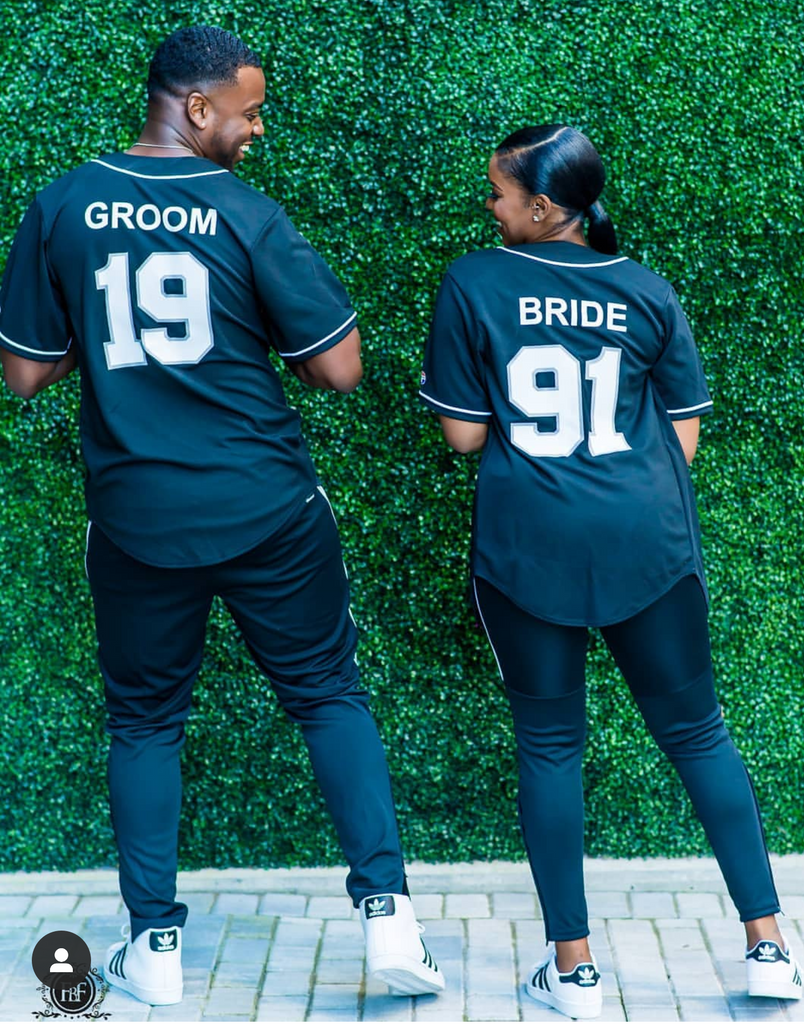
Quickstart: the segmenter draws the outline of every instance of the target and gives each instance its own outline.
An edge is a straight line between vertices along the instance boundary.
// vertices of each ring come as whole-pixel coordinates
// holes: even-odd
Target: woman
[[[547,956],[527,977],[528,994],[573,1017],[595,1017],[602,1010],[602,985],[590,947],[583,881],[583,804],[581,766],[585,727],[584,666],[588,626],[599,627],[653,735],[677,769],[706,831],[746,930],[749,993],[800,999],[801,973],[775,923],[779,906],[751,781],[724,725],[713,686],[699,530],[688,469],[697,445],[699,417],[712,406],[688,324],[669,283],[618,253],[614,229],[599,200],[605,177],[599,155],[586,137],[569,126],[549,125],[517,130],[499,146],[490,162],[488,207],[496,219],[502,246],[469,254],[451,265],[439,293],[419,394],[439,416],[447,442],[460,453],[484,449],[478,477],[473,528],[473,593],[512,706],[520,767],[519,814],[550,944]]]

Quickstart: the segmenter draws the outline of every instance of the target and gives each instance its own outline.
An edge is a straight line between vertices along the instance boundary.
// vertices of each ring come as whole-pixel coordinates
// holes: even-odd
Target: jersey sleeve
[[[708,391],[699,355],[694,342],[689,324],[684,314],[674,290],[670,286],[662,316],[664,335],[662,352],[651,371],[651,378],[672,421],[696,417],[711,412],[713,404]]]
[[[356,325],[356,314],[342,285],[321,257],[293,226],[284,211],[279,209],[262,231],[251,251],[253,270],[258,295],[263,307],[270,338],[279,355],[288,362],[300,362],[322,353],[338,344]]]
[[[448,272],[439,291],[424,360],[419,397],[434,411],[448,417],[473,422],[488,422],[491,417],[490,403],[484,384],[482,362],[474,340],[475,326],[470,307],[459,287]]]
[[[70,348],[72,332],[59,287],[51,273],[48,261],[48,244],[43,213],[39,202],[35,201],[26,213],[14,239],[7,261],[0,292],[0,346],[21,357],[40,362],[55,362],[62,358]]]

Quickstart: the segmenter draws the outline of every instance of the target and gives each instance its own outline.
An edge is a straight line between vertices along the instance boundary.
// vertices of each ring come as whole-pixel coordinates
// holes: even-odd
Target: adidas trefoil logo
[[[591,967],[581,968],[579,972],[579,985],[591,985],[595,983],[595,970]]]
[[[776,957],[776,946],[769,944],[760,947],[758,960],[775,961]]]
[[[376,899],[367,905],[369,910],[374,916],[380,914],[385,908],[385,900]]]
[[[159,934],[157,937],[158,947],[158,951],[168,951],[175,948],[175,935],[171,932]]]

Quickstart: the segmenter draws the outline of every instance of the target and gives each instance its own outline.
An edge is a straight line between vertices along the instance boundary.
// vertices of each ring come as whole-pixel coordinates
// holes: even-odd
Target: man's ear
[[[189,94],[186,101],[186,111],[189,119],[195,128],[203,130],[206,126],[206,121],[210,105],[208,99],[201,93],[196,91]]]

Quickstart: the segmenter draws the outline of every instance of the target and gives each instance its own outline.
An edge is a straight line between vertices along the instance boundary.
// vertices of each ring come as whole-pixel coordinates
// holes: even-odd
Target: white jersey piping
[[[420,390],[418,393],[419,396],[440,407],[455,412],[461,412],[472,415],[485,416],[492,416],[492,412],[480,411],[465,409],[458,407],[454,407],[438,401]]]
[[[49,356],[61,358],[68,353],[72,344],[72,338],[63,352],[51,352],[27,347],[15,342],[0,331],[0,338],[8,344],[22,351],[41,356]]]
[[[278,353],[282,358],[297,357],[307,353],[328,341],[351,322],[356,319],[357,313],[355,312],[343,323],[337,328],[321,340],[306,348],[297,352],[280,352]]]
[[[230,172],[224,168],[188,174],[161,175],[145,174],[118,167],[96,158],[90,161],[113,171],[138,178],[152,180],[181,180],[207,176],[217,175]]]
[[[667,409],[668,414],[677,414],[696,411],[713,405],[713,401],[711,400],[691,407],[676,409]]]
[[[472,581],[476,605],[485,632],[492,651],[494,655],[500,677],[503,682],[505,682],[502,670],[496,650],[490,636],[481,608],[477,591],[476,582],[477,577],[473,576]]]
[[[497,248],[502,251],[542,263],[562,267],[570,267],[580,269],[606,267],[622,262],[627,261],[628,257],[623,256],[610,260],[597,263],[574,263],[555,261],[510,249],[504,246],[498,246]]]

